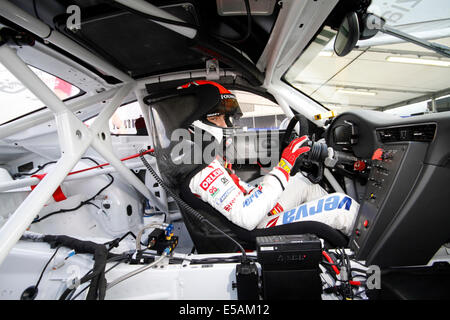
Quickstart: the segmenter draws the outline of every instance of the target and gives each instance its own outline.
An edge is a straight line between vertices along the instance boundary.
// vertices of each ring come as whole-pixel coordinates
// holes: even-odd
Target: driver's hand
[[[299,138],[295,139],[285,148],[283,152],[279,163],[277,167],[279,169],[285,174],[287,180],[289,180],[289,176],[294,165],[298,157],[307,152],[310,151],[310,147],[307,146],[309,139],[306,135]]]

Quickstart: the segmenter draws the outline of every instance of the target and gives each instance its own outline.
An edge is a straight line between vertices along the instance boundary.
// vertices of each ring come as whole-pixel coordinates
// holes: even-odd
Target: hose
[[[165,258],[167,257],[168,253],[164,252],[163,253],[157,260],[156,260],[150,264],[126,274],[107,284],[106,290],[110,289],[119,283],[127,279],[144,271],[152,267],[160,262]]]

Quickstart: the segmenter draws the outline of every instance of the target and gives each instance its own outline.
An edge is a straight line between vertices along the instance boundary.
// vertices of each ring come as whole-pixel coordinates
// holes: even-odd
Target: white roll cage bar
[[[92,66],[120,80],[122,84],[112,89],[72,104],[67,104],[61,101],[33,72],[17,54],[15,50],[4,44],[0,46],[0,62],[28,89],[46,105],[49,110],[34,117],[5,125],[0,128],[0,138],[6,137],[25,129],[55,118],[59,140],[61,155],[53,170],[46,175],[10,217],[0,230],[0,265],[12,248],[26,230],[57,188],[61,184],[89,147],[94,149],[129,183],[148,199],[157,205],[161,207],[159,198],[155,197],[148,189],[113,152],[108,121],[127,95],[134,92],[140,105],[148,127],[149,121],[148,115],[144,110],[142,96],[135,80],[58,32],[18,7],[5,0],[0,0],[0,15],[22,27],[34,33],[45,41],[53,44],[79,57]],[[94,103],[112,97],[109,104],[102,109],[92,125],[88,128],[83,122],[74,115],[75,111]],[[160,10],[143,1],[137,1],[141,6],[146,5],[153,15],[160,15]],[[28,179],[27,184],[36,181]],[[10,187],[19,187],[13,183]]]

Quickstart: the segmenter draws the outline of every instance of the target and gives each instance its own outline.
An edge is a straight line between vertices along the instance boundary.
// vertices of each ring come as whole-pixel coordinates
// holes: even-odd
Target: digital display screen
[[[333,133],[334,142],[339,145],[351,145],[352,143],[352,130],[350,126],[346,125],[341,125],[334,128]]]

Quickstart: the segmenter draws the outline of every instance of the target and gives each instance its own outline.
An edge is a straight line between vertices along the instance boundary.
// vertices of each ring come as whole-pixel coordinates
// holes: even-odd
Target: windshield
[[[321,31],[285,74],[284,79],[291,85],[319,102],[329,109],[339,112],[355,109],[372,109],[396,114],[401,116],[450,110],[450,59],[445,58],[434,52],[391,36],[379,33],[371,39],[358,41],[356,48],[345,57],[338,57],[333,51],[335,31],[325,26]],[[412,1],[386,0],[373,0],[368,11],[385,18],[387,24],[397,29],[423,39],[450,47],[450,13],[448,0],[416,0]]]
[[[2,103],[2,111],[0,114],[0,125],[25,115],[43,108],[44,104],[33,94],[2,65],[4,64],[0,64],[0,100]],[[61,79],[36,68],[29,66],[32,71],[62,100],[65,100],[75,96],[81,93],[80,89]]]

